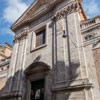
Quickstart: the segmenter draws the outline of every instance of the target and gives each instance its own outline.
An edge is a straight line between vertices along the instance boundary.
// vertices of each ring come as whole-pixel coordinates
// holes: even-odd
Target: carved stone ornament
[[[77,3],[74,3],[70,5],[55,13],[52,19],[54,20],[58,20],[62,18],[65,18],[65,16],[71,13],[79,10],[79,7]]]
[[[26,29],[24,29],[24,31],[16,35],[15,36],[13,41],[16,42],[14,41],[20,40],[26,37],[28,33],[28,30]]]

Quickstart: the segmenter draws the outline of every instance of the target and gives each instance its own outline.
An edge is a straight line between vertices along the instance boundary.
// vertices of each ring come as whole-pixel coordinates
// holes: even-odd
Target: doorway
[[[44,100],[44,79],[40,79],[42,80],[35,81],[31,81],[31,93],[30,100]]]

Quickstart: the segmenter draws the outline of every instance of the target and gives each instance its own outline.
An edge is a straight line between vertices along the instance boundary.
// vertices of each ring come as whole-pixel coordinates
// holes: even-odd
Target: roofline
[[[79,4],[81,8],[83,15],[85,18],[86,21],[87,19],[87,17],[84,10],[82,6],[82,2],[83,0],[79,3]]]
[[[40,0],[35,0],[24,13],[16,20],[14,24],[12,24],[11,29],[11,30],[16,32],[16,31],[14,27],[14,26],[17,27],[17,26],[20,22],[20,21],[17,23],[18,20],[23,16],[28,13],[29,10],[37,4]],[[84,17],[85,17],[86,20],[87,18],[83,9],[81,3],[83,0],[74,0],[78,2]],[[29,22],[29,19],[24,19],[26,20],[23,20],[22,24]]]
[[[87,22],[95,19],[99,17],[100,17],[100,15],[98,15],[92,18],[90,18],[86,20],[81,21],[81,24],[83,24]]]
[[[32,7],[40,0],[34,0],[34,1],[24,12],[16,21],[12,24],[10,29],[13,30],[13,28],[12,28],[21,17],[31,9],[31,7]]]
[[[31,10],[32,7],[33,7],[40,2],[40,0],[36,0],[30,5],[29,8],[18,18],[18,20],[11,26],[11,29],[12,31],[16,32],[16,28],[14,28],[20,26],[20,25],[18,25],[19,24],[21,23],[22,24],[26,23],[26,24],[29,23],[29,22],[31,19],[25,19],[25,20],[22,20],[17,23],[17,22],[21,17],[24,16],[25,12],[27,14],[28,11]],[[55,0],[51,2],[55,2]],[[57,1],[61,1],[61,0],[57,0]],[[17,26],[18,25],[18,26]]]

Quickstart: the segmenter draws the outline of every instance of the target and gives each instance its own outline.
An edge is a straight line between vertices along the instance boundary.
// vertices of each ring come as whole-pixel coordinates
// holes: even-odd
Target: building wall
[[[6,62],[2,62],[2,64],[0,61],[0,92],[2,92],[4,87],[5,87],[6,81],[7,81],[7,77],[9,65],[8,61],[6,64]]]
[[[11,56],[12,51],[11,48],[5,48],[5,52],[4,52],[7,57]]]
[[[4,59],[4,57],[2,56],[0,56],[0,60]]]
[[[95,63],[96,71],[98,80],[99,86],[99,90],[100,88],[100,48],[95,49],[93,51],[93,55]]]
[[[29,100],[30,96],[30,82],[33,81],[40,80],[41,78],[45,79],[45,100],[96,100],[100,100],[99,93],[98,83],[96,75],[96,70],[93,55],[92,49],[92,45],[90,45],[84,42],[84,35],[81,34],[80,25],[80,16],[78,11],[73,9],[68,13],[67,12],[67,17],[63,16],[62,12],[59,11],[63,10],[62,11],[67,7],[72,7],[74,6],[70,4],[75,4],[76,2],[72,0],[66,1],[68,0],[64,0],[59,3],[52,11],[47,12],[36,19],[32,21],[28,24],[20,27],[16,30],[15,43],[13,49],[10,65],[10,66],[7,77],[7,81],[1,96],[2,100]],[[41,47],[35,48],[34,49],[35,39],[35,34],[36,32],[42,30],[40,29],[44,27],[46,28],[46,44],[42,45]],[[41,8],[45,7],[45,5],[44,5],[38,9],[35,13],[41,11]],[[55,17],[54,13],[58,13]],[[47,67],[49,67],[49,71],[47,71]],[[51,18],[56,18],[56,21]],[[24,73],[28,71],[28,74]],[[32,72],[30,75],[30,71]],[[94,88],[91,87],[93,86]]]
[[[12,46],[8,45],[10,44],[6,44],[0,47],[0,60],[5,59],[8,57],[10,57],[12,52]]]
[[[91,89],[93,97],[94,98],[99,99],[99,98],[98,96],[100,91],[99,86],[99,76],[98,78],[99,74],[98,75],[99,71],[99,65],[98,67],[99,62],[99,58],[97,58],[97,54],[98,56],[100,52],[99,53],[100,41],[99,43],[100,37],[100,24],[99,26],[100,21],[99,20],[98,21],[99,17],[92,19],[82,22],[83,23],[82,26],[83,26],[81,32],[82,30],[83,45],[85,57],[85,62],[86,62],[88,77],[91,84],[92,82],[92,86],[94,87],[92,91]],[[90,38],[86,39],[88,38],[85,37],[90,36]],[[90,34],[91,35],[94,37],[91,38]],[[90,23],[91,21],[91,25]]]
[[[12,51],[12,47],[8,45],[7,47],[7,44],[3,45],[5,46],[0,46],[0,93],[2,93],[5,87],[7,80],[8,73],[9,67],[9,61],[10,57],[9,59],[7,58],[11,56]]]

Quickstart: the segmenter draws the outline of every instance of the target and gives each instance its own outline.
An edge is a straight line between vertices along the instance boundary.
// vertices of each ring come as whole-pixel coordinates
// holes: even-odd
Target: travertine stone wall
[[[100,26],[96,26],[96,24],[92,25],[92,23],[89,28],[87,25],[88,29],[87,27],[85,31],[85,29],[83,30],[82,31],[83,45],[85,57],[85,64],[86,62],[88,76],[90,83],[92,83],[93,88],[91,89],[92,97],[92,98],[96,98],[94,99],[99,100],[99,92],[100,90],[98,82],[100,80],[96,78],[98,77],[96,76],[99,76],[98,71],[99,73],[99,65],[98,67],[99,62],[98,64],[99,58],[96,56],[99,55],[99,51],[100,45],[99,41],[100,39],[99,40],[100,34]],[[93,35],[93,38],[89,40],[86,40],[85,37],[89,35]],[[98,23],[99,25],[99,22]]]
[[[12,50],[12,46],[9,44],[7,43],[3,45],[0,45],[0,60],[2,60],[6,59],[6,58],[11,56]]]
[[[97,75],[98,79],[99,87],[100,89],[100,48],[95,49],[93,51],[93,55],[96,68]]]
[[[6,81],[7,77],[6,79],[7,75],[8,69],[4,69],[0,71],[0,92],[1,92],[5,85]],[[3,68],[4,68],[4,67],[3,66]]]
[[[25,63],[26,49],[27,42],[26,37],[22,37],[22,38],[15,40],[15,45],[14,43],[13,51],[11,59],[9,71],[8,73],[6,85],[4,87],[4,91],[3,89],[2,96],[0,96],[4,98],[3,100],[7,99],[8,100],[8,99],[11,100],[11,99],[14,100],[15,98],[19,100],[21,99],[20,96],[21,98],[22,94],[21,92],[23,87],[22,88],[23,84],[22,86],[24,79],[23,72],[24,68],[25,64],[24,66]],[[20,99],[18,99],[19,97]]]
[[[5,86],[7,79],[8,70],[9,66],[9,61],[3,61],[5,62],[0,62],[0,94],[1,94]]]
[[[83,47],[82,37],[80,27],[79,8],[74,4],[78,4],[73,0],[65,0],[56,5],[56,7],[51,11],[50,11],[44,15],[41,15],[41,18],[38,17],[38,18],[32,21],[28,24],[21,27],[16,30],[15,43],[13,48],[13,52],[12,56],[8,75],[8,79],[3,93],[4,98],[0,100],[29,100],[30,96],[31,86],[30,82],[38,80],[44,78],[45,80],[45,92],[44,99],[47,100],[77,100],[75,99],[82,100],[95,100],[93,99],[99,100],[99,94],[98,87],[97,80],[95,76],[96,74],[95,68],[91,68],[91,69],[88,67],[93,67],[89,61],[89,59],[88,59],[90,55],[89,51],[87,51],[87,49]],[[34,48],[34,35],[37,31],[39,32],[43,26],[46,30],[46,43],[40,47],[36,48]],[[91,84],[94,80],[95,81],[94,86],[96,86],[95,90],[91,88]],[[91,61],[93,61],[93,57],[92,56]],[[92,77],[93,75],[94,79],[92,81]],[[98,94],[98,95],[94,94],[93,95],[94,92]],[[31,75],[30,73],[31,70]]]
[[[62,90],[68,86],[72,86],[76,87],[76,85],[82,85],[84,81],[84,84],[88,84],[86,69],[84,60],[84,56],[83,52],[81,36],[80,29],[80,25],[79,23],[78,12],[70,14],[67,16],[68,24],[68,29],[70,48],[69,47],[70,51],[71,66],[69,66],[69,60],[68,55],[69,57],[68,51],[67,36],[65,39],[63,36],[63,30],[67,31],[66,30],[67,26],[66,25],[66,20],[67,19],[63,18],[57,21],[53,21],[49,19],[38,25],[37,25],[33,27],[31,23],[30,30],[30,31],[28,35],[28,43],[27,52],[26,68],[30,65],[35,61],[43,62],[47,64],[51,67],[51,73],[53,74],[48,74],[47,77],[52,77],[48,80],[46,79],[47,82],[46,87],[46,97],[44,97],[48,100],[52,100],[52,97],[48,97],[48,95],[52,96],[52,90],[51,92],[52,88],[54,92],[53,95],[53,99],[56,100],[60,99],[61,98],[63,99],[68,98],[66,99],[76,98],[76,94]],[[47,46],[37,50],[35,50],[31,47],[34,45],[34,38],[32,34],[35,34],[36,31],[42,27],[43,27],[46,26],[46,42]],[[83,91],[82,96],[78,89],[73,89],[73,91],[77,91],[80,95],[80,100],[85,98],[85,95],[83,94],[87,93],[82,89],[80,90]],[[63,95],[65,94],[70,94],[68,95]],[[53,82],[52,84],[51,86],[51,82]],[[70,97],[68,96],[73,95]],[[60,91],[57,90],[61,89],[60,90]]]

